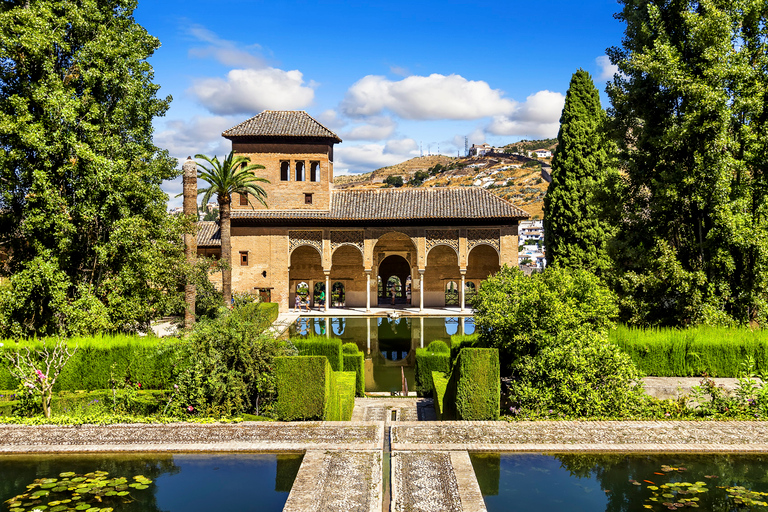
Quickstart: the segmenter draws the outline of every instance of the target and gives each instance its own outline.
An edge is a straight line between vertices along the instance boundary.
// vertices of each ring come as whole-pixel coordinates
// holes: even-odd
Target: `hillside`
[[[511,202],[530,214],[532,218],[542,218],[543,200],[548,184],[542,177],[541,168],[543,162],[517,155],[510,155],[506,157],[489,157],[455,158],[443,156],[418,157],[396,165],[379,169],[370,173],[354,176],[341,176],[333,181],[338,188],[378,188],[385,187],[383,181],[389,176],[402,176],[406,184],[417,171],[432,173],[421,185],[404,185],[408,187],[414,186],[429,187],[482,187]],[[533,144],[536,149],[542,148],[551,149],[548,145],[540,144],[547,141],[525,141]],[[443,168],[436,171],[434,167],[438,164]]]

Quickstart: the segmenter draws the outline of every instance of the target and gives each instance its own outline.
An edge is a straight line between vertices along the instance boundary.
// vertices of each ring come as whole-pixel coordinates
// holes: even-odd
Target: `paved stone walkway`
[[[395,421],[436,421],[436,416],[432,399],[428,398],[403,398],[356,398],[352,421],[383,421],[389,423]],[[391,418],[394,410],[395,418]]]

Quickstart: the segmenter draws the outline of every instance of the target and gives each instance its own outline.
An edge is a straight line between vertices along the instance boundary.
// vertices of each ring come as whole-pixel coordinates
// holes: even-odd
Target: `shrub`
[[[325,418],[327,398],[330,394],[330,382],[332,371],[327,359],[322,356],[294,356],[290,357],[276,357],[275,362],[275,376],[277,397],[274,408],[275,417],[280,420],[288,421],[299,420],[321,420]]]
[[[151,337],[141,337],[130,335],[75,337],[67,340],[67,345],[71,348],[78,347],[77,351],[62,370],[53,391],[110,389],[110,380],[117,374],[134,382],[140,382],[143,389],[167,389],[173,385],[172,372],[175,351],[179,342],[174,339],[162,339]],[[5,340],[0,351],[5,351],[28,347],[33,350],[41,348],[42,340],[27,340],[16,342]],[[19,382],[11,376],[4,365],[0,365],[0,389],[14,389]]]
[[[500,372],[498,350],[494,349],[474,348],[466,348],[461,351],[451,374],[445,394],[443,410],[443,416],[449,418],[454,417],[460,420],[495,420],[499,419],[500,403]]]
[[[275,389],[272,367],[274,358],[285,353],[284,344],[264,334],[259,318],[250,321],[236,310],[214,320],[204,320],[197,323],[189,338],[179,344],[176,372],[178,392],[176,411],[186,410],[207,416],[235,415],[249,413],[261,414],[263,409],[268,409]]]
[[[533,416],[545,416],[552,414],[581,417],[620,417],[629,416],[636,412],[645,399],[640,376],[629,357],[600,334],[584,330],[566,335],[559,343],[546,346],[535,356],[524,356],[517,367],[517,377],[509,385],[509,397],[518,413]]]
[[[360,351],[355,343],[347,343],[342,346],[343,356],[343,367],[344,371],[354,371],[356,376],[355,383],[355,395],[361,397],[365,395],[364,353]]]
[[[336,338],[318,337],[297,338],[292,341],[300,355],[309,356],[313,355],[324,356],[328,359],[333,371],[343,371],[343,361],[341,345],[341,340]]]
[[[439,420],[448,419],[444,417],[444,399],[449,381],[449,377],[445,374],[441,372],[432,372],[432,387],[434,391],[434,405],[438,421]]]
[[[556,343],[560,335],[585,328],[595,332],[607,333],[617,313],[614,295],[593,275],[583,270],[548,268],[543,272],[527,277],[518,269],[504,266],[500,271],[482,283],[474,301],[476,325],[483,345],[499,349],[502,364],[506,371],[513,371],[517,360],[525,356],[535,356],[540,351]]]
[[[356,377],[355,372],[347,371],[342,372],[334,372],[336,378],[337,392],[339,396],[340,406],[340,415],[337,419],[341,421],[349,421],[352,415],[355,403],[355,399]]]
[[[274,411],[277,418],[284,421],[305,420],[348,421],[354,408],[355,378],[354,372],[333,372],[327,359],[322,356],[292,356],[275,358],[277,396]]]
[[[481,341],[480,342],[479,334],[475,333],[470,335],[460,335],[456,334],[451,336],[450,355],[450,360],[451,368],[453,367],[460,352],[463,348],[485,348]]]
[[[450,351],[447,345],[443,341],[435,340],[429,344],[427,348],[416,348],[415,377],[416,391],[423,395],[428,395],[432,393],[432,372],[439,372],[448,373],[450,370]]]
[[[609,339],[629,355],[640,371],[647,375],[658,376],[696,376],[704,374],[719,377],[738,377],[742,362],[749,358],[754,361],[757,372],[768,371],[768,331],[704,326],[686,329],[675,329],[663,328],[643,329],[620,326],[610,332]]]

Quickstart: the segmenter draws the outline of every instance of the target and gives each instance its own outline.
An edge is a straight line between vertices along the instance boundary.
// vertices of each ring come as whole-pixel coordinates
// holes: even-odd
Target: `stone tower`
[[[303,111],[271,111],[267,110],[226,131],[221,135],[231,140],[234,153],[250,157],[251,163],[262,164],[266,169],[256,171],[257,176],[268,179],[270,183],[260,184],[267,193],[267,202],[270,209],[289,210],[298,209],[329,210],[333,175],[333,145],[342,141],[339,137]],[[249,202],[248,198],[236,196],[232,200],[232,209],[265,208],[254,201]]]

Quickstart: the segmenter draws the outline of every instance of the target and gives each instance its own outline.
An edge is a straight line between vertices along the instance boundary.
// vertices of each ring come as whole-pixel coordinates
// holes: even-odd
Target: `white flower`
[[[3,347],[5,345],[2,343],[0,343],[0,347]]]

